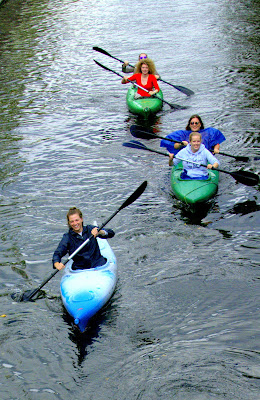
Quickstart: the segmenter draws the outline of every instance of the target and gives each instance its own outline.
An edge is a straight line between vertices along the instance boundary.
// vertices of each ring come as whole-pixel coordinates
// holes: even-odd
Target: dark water
[[[222,169],[233,171],[242,168],[258,174],[260,163],[253,158],[259,156],[259,3],[252,0],[180,1],[149,1],[128,3],[116,1],[24,1],[10,0],[0,5],[0,137],[1,159],[0,182],[1,347],[0,362],[1,368],[0,389],[1,399],[70,399],[153,400],[157,399],[214,400],[223,399],[254,400],[260,398],[259,297],[259,188],[238,184],[228,174],[221,174],[218,194],[208,207],[192,215],[171,195],[167,159],[162,156],[123,147],[122,143],[132,139],[128,128],[138,120],[127,111],[125,102],[126,88],[117,76],[95,66],[94,58],[120,73],[120,62],[91,50],[93,46],[100,46],[116,57],[135,62],[140,51],[146,51],[155,60],[158,71],[166,81],[192,89],[196,94],[189,99],[168,85],[161,84],[166,100],[189,108],[172,112],[167,105],[152,123],[160,135],[184,128],[190,115],[199,112],[206,126],[219,128],[227,138],[221,149],[232,154],[251,156],[247,164],[225,157],[220,158]],[[144,180],[148,180],[148,189],[134,204],[120,212],[110,223],[117,235],[110,242],[117,256],[120,277],[116,292],[111,302],[92,323],[88,332],[82,336],[74,332],[59,298],[59,273],[46,285],[44,297],[33,303],[16,303],[10,294],[35,288],[52,272],[51,259],[53,251],[66,227],[65,214],[70,206],[76,205],[83,210],[86,222],[105,221]],[[159,149],[158,139],[149,142],[149,146]]]

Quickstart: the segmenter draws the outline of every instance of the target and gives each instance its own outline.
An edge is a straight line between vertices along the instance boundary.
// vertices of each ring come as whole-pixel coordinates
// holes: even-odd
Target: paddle
[[[248,186],[253,186],[258,184],[259,182],[259,176],[251,172],[247,171],[240,171],[242,170],[231,172],[217,168],[212,167],[212,170],[214,170],[225,173],[230,175],[238,182]],[[123,146],[128,147],[135,148],[148,151],[153,152],[164,155],[165,156],[170,156],[166,153],[165,153],[149,148],[140,142],[138,141],[131,141],[129,142],[123,143]],[[183,159],[179,157],[175,156],[177,159],[195,164],[206,167],[208,166],[206,165],[191,161]]]
[[[133,136],[139,138],[146,139],[150,139],[155,138],[164,139],[175,143],[179,143],[182,144],[182,142],[180,141],[178,141],[155,134],[152,130],[149,129],[149,131],[147,130],[143,130],[138,127],[138,125],[131,125],[130,127],[130,131]]]
[[[123,143],[123,146],[133,148],[142,149],[140,150],[145,150],[159,154],[169,157],[169,154],[163,152],[150,148],[149,148],[140,142],[139,141],[131,140],[131,141]]]
[[[170,138],[164,137],[156,134],[151,130],[142,130],[144,129],[142,126],[141,130],[139,126],[138,128],[138,125],[132,125],[130,128],[130,130],[131,134],[135,137],[144,139],[159,138],[164,140],[182,144],[182,142],[181,141],[177,141]],[[229,154],[221,152],[218,153],[218,154],[226,156],[235,158],[237,161],[241,161],[245,162],[249,161],[249,157],[240,156],[236,156]]]
[[[183,93],[188,96],[194,95],[194,92],[191,90],[182,86],[178,85],[174,85],[169,82],[168,82],[164,80],[160,77],[158,80],[163,82],[173,87],[179,91]]]
[[[238,161],[248,162],[249,161],[249,157],[243,156],[235,156],[227,153],[221,152],[217,153],[224,156],[226,156],[231,157],[236,159]]]
[[[167,104],[173,109],[184,109],[187,107],[183,107],[181,106],[176,104],[172,104],[163,99],[159,96],[156,94],[155,94],[151,97],[155,97],[157,98],[163,102]],[[122,78],[124,78],[124,76],[111,69],[107,67],[95,60],[94,61],[95,63],[106,70],[107,70],[121,77]],[[131,81],[128,79],[127,79],[129,82],[135,86],[140,88],[146,92],[149,93],[149,90],[146,89],[136,83]]]
[[[118,214],[121,210],[125,208],[131,204],[136,200],[139,198],[146,188],[147,184],[147,181],[144,181],[124,202],[99,228],[99,231],[103,229],[108,222]],[[16,299],[18,301],[28,301],[32,299],[48,281],[54,277],[59,270],[57,268],[55,271],[50,274],[50,276],[45,279],[36,289],[29,291],[27,291],[21,295],[20,295],[18,300]],[[64,265],[78,253],[92,238],[94,236],[92,235],[80,245],[68,258],[64,263]],[[15,294],[11,296],[14,298]]]
[[[166,81],[161,78],[157,79],[160,80],[165,83],[173,87],[179,91],[189,96],[193,95],[194,93],[193,91],[189,89],[179,85],[174,85]],[[114,59],[122,63],[124,63],[124,61],[120,59],[115,57],[100,47],[95,46],[94,45],[93,50],[97,51]],[[134,68],[134,66],[130,64],[128,65]]]

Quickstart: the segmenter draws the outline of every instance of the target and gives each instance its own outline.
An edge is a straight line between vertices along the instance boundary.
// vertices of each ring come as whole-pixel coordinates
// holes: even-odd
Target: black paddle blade
[[[229,174],[238,182],[248,186],[254,186],[258,184],[259,182],[259,176],[251,172],[247,171],[236,171]]]
[[[235,156],[227,153],[221,152],[218,153],[218,154],[234,158],[238,161],[247,162],[249,161],[249,157],[243,156]]]
[[[11,296],[12,299],[17,302],[28,301],[33,301],[32,299],[36,294],[36,293],[40,292],[40,294],[44,292],[39,290],[38,291],[38,287],[37,289],[29,290],[28,290],[23,293],[13,293]],[[39,294],[38,297],[40,296]]]
[[[131,125],[130,127],[130,131],[133,136],[137,138],[146,139],[153,139],[159,136],[153,133],[152,129],[150,129],[144,130],[144,128],[137,125]]]
[[[105,50],[99,47],[95,46],[94,45],[93,50],[94,50],[99,52],[116,60],[122,63],[124,63],[124,61],[112,55]]]
[[[188,96],[194,95],[194,92],[191,90],[185,87],[177,85],[174,85],[175,88]]]
[[[147,181],[144,181],[129,197],[129,198],[125,200],[125,202],[121,205],[120,210],[126,207],[131,204],[141,196],[141,195],[145,190],[147,186]]]
[[[249,161],[249,157],[243,156],[234,156],[234,158],[238,161],[244,162],[248,162]],[[231,156],[230,154],[229,156]]]
[[[123,143],[123,146],[133,148],[149,151],[158,154],[163,155],[168,157],[169,155],[166,153],[150,148],[146,146],[140,142],[139,141],[131,140],[131,141]]]
[[[146,146],[141,143],[137,141],[131,140],[133,141],[125,142],[124,141],[123,146],[127,147],[140,149],[144,150],[148,150]]]
[[[21,295],[18,301],[30,301],[39,291],[40,293],[41,288],[60,271],[57,269],[55,269],[38,287],[33,290],[27,291]],[[66,264],[68,260],[64,263],[64,265]]]
[[[110,56],[111,56],[108,52],[101,48],[97,46],[93,46],[93,50],[97,51],[105,55]]]
[[[21,297],[20,301],[28,301],[32,300],[32,299],[37,292],[38,294],[38,288],[30,291],[29,290],[23,293],[22,297]]]
[[[102,68],[115,74],[121,77],[122,79],[123,77],[124,76],[111,69],[107,67],[95,60],[93,61]]]
[[[148,128],[146,129],[137,125],[133,125],[130,127],[130,131],[133,136],[137,138],[146,139],[152,139],[156,138],[169,141],[174,143],[178,143],[182,144],[182,142],[181,141],[177,141],[169,138],[158,135],[157,134],[153,132],[153,130]]]

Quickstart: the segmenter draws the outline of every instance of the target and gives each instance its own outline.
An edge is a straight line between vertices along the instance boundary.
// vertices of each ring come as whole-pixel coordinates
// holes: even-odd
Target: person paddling
[[[169,165],[172,166],[173,164],[176,166],[182,161],[183,163],[183,170],[180,176],[182,180],[183,179],[208,179],[208,174],[207,169],[218,168],[220,162],[215,158],[210,151],[205,148],[205,145],[202,144],[202,137],[200,133],[196,132],[192,132],[189,137],[189,144],[183,149],[179,151],[176,157],[171,152],[169,158]],[[207,168],[201,165],[193,164],[196,163],[207,165]],[[177,158],[179,157],[186,160],[185,162]]]
[[[204,128],[204,125],[200,116],[195,114],[190,117],[187,125],[186,130],[182,130],[174,131],[165,137],[182,142],[182,144],[178,143],[173,144],[166,140],[161,141],[160,147],[166,147],[169,152],[176,155],[181,148],[188,145],[189,140],[189,136],[191,132],[199,132],[202,137],[202,142],[208,150],[215,154],[219,153],[221,143],[226,140],[224,135],[219,130],[212,127]]]
[[[97,226],[89,225],[84,226],[82,212],[76,206],[69,209],[67,216],[67,220],[69,228],[69,231],[63,235],[62,239],[59,244],[53,255],[53,267],[59,270],[64,269],[64,264],[60,261],[68,252],[70,256],[85,240],[91,237],[90,241],[73,257],[73,261],[74,261],[72,269],[84,269],[93,268],[98,265],[99,266],[106,264],[106,259],[101,255],[96,237],[100,237],[102,239],[112,238],[115,234],[112,229],[103,229],[99,231]]]
[[[124,76],[121,82],[123,84],[129,83],[129,81],[135,82],[140,86],[149,91],[150,92],[144,91],[139,86],[135,94],[135,98],[145,97],[149,97],[153,95],[158,93],[160,90],[157,80],[154,74],[155,72],[155,67],[153,61],[149,59],[139,61],[136,67],[137,72],[133,75],[129,77],[128,76]]]
[[[134,66],[130,66],[128,61],[124,61],[124,63],[122,65],[122,72],[127,73],[132,73],[137,71],[135,71],[137,64],[136,64],[135,68]],[[138,61],[144,60],[148,58],[148,55],[145,53],[140,53],[138,59]],[[160,76],[155,68],[154,74],[157,80],[161,77]]]

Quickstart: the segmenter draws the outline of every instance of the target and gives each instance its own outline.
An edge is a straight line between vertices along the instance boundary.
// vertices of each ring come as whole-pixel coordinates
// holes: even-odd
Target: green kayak
[[[127,104],[129,109],[132,113],[147,117],[152,114],[155,114],[162,109],[163,103],[159,98],[163,98],[163,94],[161,90],[160,91],[157,95],[159,97],[144,97],[137,99],[134,98],[135,93],[137,92],[137,88],[133,86],[132,87],[128,89],[126,99]]]
[[[219,171],[215,170],[208,170],[209,174],[209,178],[206,180],[198,180],[192,179],[188,180],[186,179],[184,180],[179,177],[181,173],[183,168],[181,162],[175,167],[173,166],[171,173],[171,184],[172,190],[175,196],[180,200],[187,204],[192,205],[199,203],[205,202],[214,196],[217,191],[218,187],[219,175]]]

